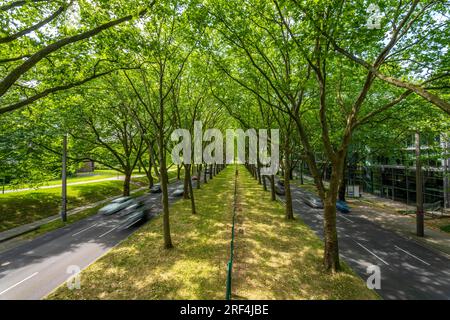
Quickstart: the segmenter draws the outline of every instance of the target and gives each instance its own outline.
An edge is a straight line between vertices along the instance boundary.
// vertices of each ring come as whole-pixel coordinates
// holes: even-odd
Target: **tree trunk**
[[[303,165],[303,161],[301,161],[300,166],[300,184],[303,185],[304,183],[303,169],[304,163]]]
[[[127,170],[126,169],[125,175],[123,187],[123,196],[129,196],[130,194],[130,187],[131,175],[131,171]]]
[[[262,184],[261,171],[260,165],[258,163],[257,167],[258,183],[260,185]]]
[[[191,208],[192,214],[196,214],[195,200],[194,197],[192,181],[190,174],[189,176],[188,183],[188,187],[189,197],[191,200]],[[188,193],[187,192],[186,188],[184,193]]]
[[[210,164],[209,169],[209,179],[212,179],[213,178],[212,165],[213,164]]]
[[[184,164],[185,173],[184,174],[184,189],[183,198],[185,199],[189,199],[189,181],[191,180],[190,175],[190,165],[188,164]]]
[[[201,179],[202,165],[200,164],[201,165],[197,165],[197,181],[196,185],[197,189],[200,189]]]
[[[293,213],[292,200],[291,192],[290,187],[290,163],[289,158],[287,154],[287,148],[286,146],[285,151],[286,153],[284,159],[284,177],[285,199],[285,215],[286,219],[294,219]]]
[[[205,168],[203,174],[204,174],[203,179],[204,177],[204,182],[206,185],[207,181],[207,164],[205,164]]]
[[[169,211],[168,194],[168,188],[167,179],[168,181],[166,163],[164,154],[165,150],[162,138],[161,138],[159,150],[160,156],[160,182],[162,193],[163,220],[164,240],[164,248],[169,249],[174,247],[171,240],[170,229]]]
[[[324,233],[324,266],[326,270],[334,273],[340,270],[339,251],[336,224],[336,201],[342,173],[343,159],[339,160],[338,158],[338,162],[333,164],[330,180],[329,189],[326,193],[324,201],[324,219],[323,223]]]
[[[327,271],[336,272],[340,270],[338,243],[337,233],[336,226],[336,200],[332,201],[332,199],[327,199],[324,204],[324,220],[323,224],[324,232],[324,266]]]
[[[177,180],[180,180],[180,175],[181,169],[180,165],[177,165]]]
[[[266,183],[267,176],[263,175],[265,176],[262,176],[262,180],[263,186],[264,191],[267,191],[267,181]]]
[[[275,176],[273,175],[270,176],[271,192],[271,200],[274,201],[276,200],[275,185]]]

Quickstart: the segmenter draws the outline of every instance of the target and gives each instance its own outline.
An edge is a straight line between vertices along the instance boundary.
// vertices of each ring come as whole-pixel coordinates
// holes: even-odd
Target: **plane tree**
[[[4,75],[0,81],[0,114],[18,109],[31,104],[51,94],[73,88],[110,73],[114,70],[128,65],[124,52],[117,51],[112,55],[105,56],[103,49],[111,45],[118,30],[110,31],[114,28],[127,22],[135,21],[149,12],[155,2],[140,1],[131,3],[120,1],[77,1],[59,0],[57,1],[11,1],[0,6],[0,66]]]

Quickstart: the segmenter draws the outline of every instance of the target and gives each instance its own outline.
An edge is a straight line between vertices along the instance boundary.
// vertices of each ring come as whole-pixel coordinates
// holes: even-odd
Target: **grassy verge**
[[[54,215],[58,213],[60,209],[61,197],[61,192],[60,188],[53,188],[49,189],[32,190],[5,194],[0,196],[0,232],[12,228]],[[82,185],[68,186],[67,190],[68,194],[68,209],[79,207],[84,205],[102,200],[110,197],[120,195],[122,191],[123,182],[118,180],[112,180]],[[133,185],[131,187],[133,190],[139,186]]]
[[[54,215],[59,213],[61,202],[61,189],[59,188],[40,189],[16,192],[12,193],[0,194],[0,232]],[[67,187],[68,197],[68,210],[122,194],[123,180],[109,180],[105,181],[69,186]],[[133,178],[131,184],[131,190],[148,186],[148,180],[146,176]],[[176,178],[176,167],[168,171],[169,179]],[[102,170],[100,174],[109,174],[109,177],[114,176],[112,170]],[[136,196],[142,195],[145,191],[140,191]],[[157,182],[157,177],[154,182]]]
[[[162,217],[158,216],[81,273],[81,290],[68,290],[64,284],[47,298],[54,299],[223,299],[225,294],[226,264],[228,257],[233,189],[233,168],[229,167],[206,184],[202,184],[202,189],[195,190],[197,214],[193,215],[190,208],[190,201],[180,200],[171,207],[171,235],[175,247],[170,250],[163,249],[162,224]]]
[[[324,273],[322,265],[323,247],[322,241],[317,237],[311,229],[298,219],[291,221],[284,219],[284,209],[281,203],[270,201],[270,192],[264,192],[261,186],[257,185],[255,181],[245,169],[241,169],[239,173],[239,203],[236,228],[237,232],[233,295],[235,299],[377,299],[378,295],[373,291],[368,289],[365,284],[348,266],[343,263],[343,272],[335,275]]]

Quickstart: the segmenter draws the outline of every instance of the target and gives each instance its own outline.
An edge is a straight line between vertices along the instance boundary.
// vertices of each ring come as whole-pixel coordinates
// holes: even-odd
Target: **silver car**
[[[303,197],[303,201],[309,206],[316,209],[320,209],[324,208],[323,202],[321,199],[316,197],[312,195],[306,195]]]
[[[98,212],[104,215],[111,215],[120,211],[130,206],[134,203],[134,199],[130,197],[122,197],[115,199],[109,204],[101,208]]]

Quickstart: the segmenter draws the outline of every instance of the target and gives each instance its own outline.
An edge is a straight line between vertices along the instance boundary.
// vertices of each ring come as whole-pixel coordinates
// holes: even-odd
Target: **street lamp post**
[[[65,222],[67,221],[67,134],[64,134],[63,139],[63,143],[62,164],[62,199],[61,218],[64,223]]]
[[[419,132],[416,132],[415,137],[415,142],[416,164],[416,207],[417,205],[416,214],[416,230],[417,236],[422,237],[424,236],[424,215],[423,192],[423,183],[422,166],[420,156],[420,136]]]

